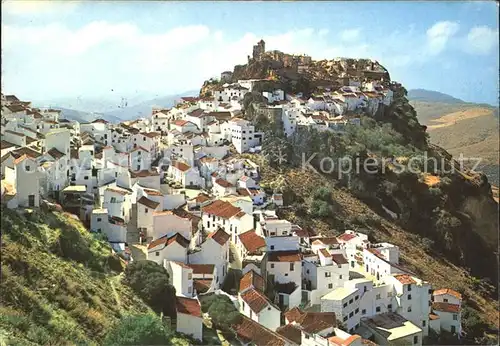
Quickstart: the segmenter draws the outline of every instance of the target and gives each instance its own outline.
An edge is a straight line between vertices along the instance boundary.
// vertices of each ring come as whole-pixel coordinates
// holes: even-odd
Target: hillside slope
[[[42,211],[36,211],[24,215],[2,207],[2,216],[1,220],[2,240],[1,259],[0,338],[8,345],[20,344],[27,345],[100,344],[108,329],[125,313],[142,313],[151,311],[128,287],[122,285],[118,275],[122,268],[121,261],[111,253],[111,248],[104,242],[94,239],[78,220],[66,213]]]
[[[486,174],[491,182],[498,186],[499,182],[499,138],[498,134],[499,126],[498,110],[490,106],[477,104],[463,103],[451,103],[420,101],[409,101],[417,112],[419,121],[428,126],[427,128],[431,142],[444,148],[457,158],[461,155],[470,158],[482,158],[478,169]]]

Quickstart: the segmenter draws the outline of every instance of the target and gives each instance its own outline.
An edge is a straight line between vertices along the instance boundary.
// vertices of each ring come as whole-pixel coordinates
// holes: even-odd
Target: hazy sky
[[[262,37],[268,50],[276,49],[292,53],[307,53],[314,58],[355,57],[376,59],[389,70],[393,80],[401,81],[407,88],[425,88],[444,92],[468,101],[498,103],[498,5],[494,2],[291,2],[184,2],[80,2],[6,1],[2,6],[2,89],[7,93],[14,93],[24,99],[40,100],[69,97],[148,96],[162,96],[199,88],[204,80],[245,61],[254,44]]]

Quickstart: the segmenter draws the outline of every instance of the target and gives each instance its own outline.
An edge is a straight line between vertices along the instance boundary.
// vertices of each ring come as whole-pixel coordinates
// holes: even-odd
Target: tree
[[[206,303],[204,308],[207,309],[208,313],[212,319],[212,322],[220,328],[227,328],[232,325],[239,322],[241,318],[240,314],[230,299],[226,295],[220,294],[213,297],[210,302]]]
[[[173,333],[164,325],[159,317],[151,314],[146,314],[142,315],[131,315],[122,317],[119,321],[107,334],[103,342],[104,345],[165,345],[170,344],[170,339]]]
[[[125,270],[124,283],[132,288],[152,309],[158,313],[163,312],[166,316],[174,317],[176,313],[175,289],[168,281],[169,277],[166,269],[152,261],[137,261],[129,264]]]

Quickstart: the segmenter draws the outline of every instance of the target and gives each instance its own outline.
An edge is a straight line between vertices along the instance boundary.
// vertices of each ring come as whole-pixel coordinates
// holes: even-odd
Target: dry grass
[[[493,113],[491,109],[481,107],[477,107],[459,111],[447,114],[436,119],[431,120],[428,126],[428,130],[431,131],[434,129],[446,127],[455,125],[461,121],[472,119],[483,116],[487,116]]]

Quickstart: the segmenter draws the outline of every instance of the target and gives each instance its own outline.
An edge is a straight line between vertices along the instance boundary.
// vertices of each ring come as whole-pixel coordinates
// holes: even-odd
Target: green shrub
[[[112,328],[106,336],[103,342],[103,345],[115,345],[119,346],[124,345],[169,345],[173,334],[171,330],[164,325],[159,317],[149,314],[144,314],[146,315],[125,316]]]
[[[212,319],[212,322],[217,326],[222,329],[226,329],[233,324],[237,323],[242,319],[240,314],[232,302],[227,296],[221,294],[215,296],[210,303],[208,309],[208,313]]]

